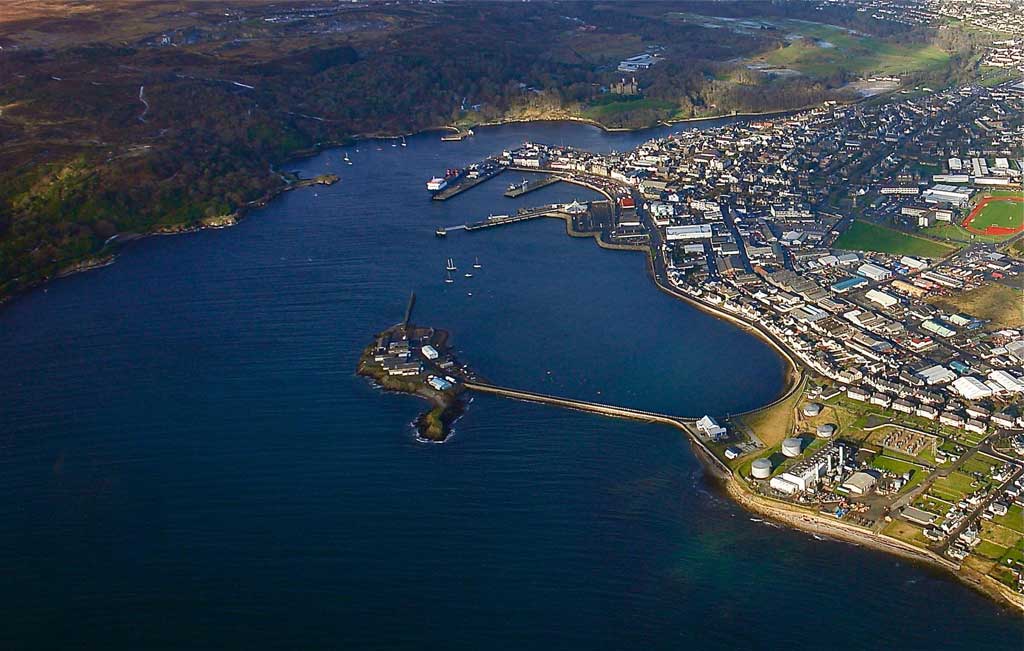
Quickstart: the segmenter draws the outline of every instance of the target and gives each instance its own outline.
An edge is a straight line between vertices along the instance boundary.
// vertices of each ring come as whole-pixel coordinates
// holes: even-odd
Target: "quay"
[[[508,198],[516,198],[531,192],[564,180],[560,175],[549,175],[540,179],[532,180],[525,180],[521,183],[512,185],[504,192],[504,196]]]
[[[506,168],[502,164],[494,163],[493,166],[489,166],[478,174],[480,175],[471,178],[466,176],[448,186],[443,190],[433,195],[432,199],[436,201],[443,201],[456,196],[493,178],[503,172]]]
[[[457,142],[474,135],[472,128],[464,131],[456,127],[449,127],[455,131],[441,136],[441,141],[446,142]]]

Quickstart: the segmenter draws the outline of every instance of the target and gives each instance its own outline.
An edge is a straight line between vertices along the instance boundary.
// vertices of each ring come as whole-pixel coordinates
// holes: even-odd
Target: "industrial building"
[[[953,381],[951,385],[960,395],[969,400],[976,400],[991,396],[993,391],[981,381],[971,376],[964,376]]]
[[[857,273],[873,281],[883,281],[892,277],[892,272],[884,267],[871,263],[864,263],[857,268]]]

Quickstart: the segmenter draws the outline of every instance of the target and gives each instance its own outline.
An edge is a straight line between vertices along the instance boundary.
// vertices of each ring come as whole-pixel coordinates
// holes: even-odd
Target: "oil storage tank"
[[[804,416],[809,417],[814,417],[818,416],[821,412],[822,406],[817,403],[809,403],[804,406],[803,411]]]
[[[784,455],[791,458],[799,456],[801,452],[802,442],[800,438],[792,437],[783,440],[781,450]]]
[[[836,428],[835,424],[821,424],[816,429],[816,435],[820,438],[826,439],[832,437],[835,432]]]
[[[770,477],[772,469],[772,465],[770,460],[766,458],[760,458],[753,461],[751,467],[751,473],[754,478],[759,479],[766,479]]]

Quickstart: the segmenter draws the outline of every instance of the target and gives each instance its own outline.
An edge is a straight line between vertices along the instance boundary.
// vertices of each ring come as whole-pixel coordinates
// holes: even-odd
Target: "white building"
[[[712,229],[710,224],[699,224],[697,225],[669,226],[666,230],[666,239],[669,241],[692,240],[697,239],[709,239],[713,237]]]
[[[857,273],[873,281],[881,281],[886,280],[892,276],[892,272],[884,267],[871,263],[864,263],[857,268]]]
[[[892,307],[900,302],[896,297],[881,291],[875,289],[871,289],[864,295],[867,299],[886,308]]]
[[[713,418],[708,415],[706,415],[697,421],[696,426],[698,430],[707,436],[713,439],[718,439],[724,436],[727,432],[727,430],[719,425]]]
[[[1024,392],[1024,384],[1021,380],[1004,370],[994,370],[988,376],[989,380],[997,384],[1004,390],[1011,393],[1017,393]]]
[[[982,382],[976,378],[969,376],[965,376],[957,379],[951,383],[952,388],[965,398],[969,400],[976,400],[987,397],[992,395],[992,390]]]

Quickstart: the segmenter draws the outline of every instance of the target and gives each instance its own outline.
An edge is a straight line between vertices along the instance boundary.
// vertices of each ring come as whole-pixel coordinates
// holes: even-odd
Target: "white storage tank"
[[[760,458],[753,461],[751,467],[751,473],[754,478],[759,479],[766,479],[770,477],[772,469],[771,461],[767,458]]]
[[[782,453],[786,456],[791,458],[799,456],[801,454],[802,442],[800,438],[792,437],[783,440],[782,445]]]
[[[826,439],[832,437],[835,432],[836,428],[835,424],[821,424],[816,429],[816,435],[820,438]]]
[[[818,416],[821,412],[822,406],[818,403],[809,403],[804,406],[803,411],[804,416],[811,418]]]

